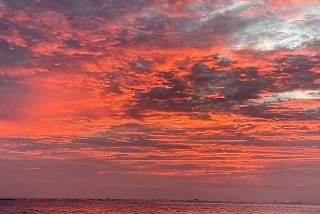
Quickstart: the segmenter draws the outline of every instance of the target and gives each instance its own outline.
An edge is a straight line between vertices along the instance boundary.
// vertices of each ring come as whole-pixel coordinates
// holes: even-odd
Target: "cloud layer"
[[[4,181],[0,187],[5,195],[26,196],[15,185],[35,196],[51,197],[66,196],[103,197],[108,188],[116,197],[166,198],[242,200],[241,192],[252,188],[255,196],[244,200],[273,200],[276,196],[283,200],[313,200],[318,193],[314,189],[319,185],[320,71],[319,39],[320,13],[320,1],[270,1],[266,0],[246,1],[201,1],[92,0],[37,0],[32,1],[0,0],[0,149],[1,169],[4,173]],[[92,187],[96,193],[83,189],[83,194],[69,187],[73,176],[78,176],[77,185]],[[47,182],[37,184],[34,190],[24,186],[29,180],[43,180]],[[165,194],[168,189],[173,189],[170,196]],[[296,194],[302,187],[305,194]]]

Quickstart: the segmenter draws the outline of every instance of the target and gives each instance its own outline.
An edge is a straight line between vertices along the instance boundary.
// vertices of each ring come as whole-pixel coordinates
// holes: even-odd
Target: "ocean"
[[[158,213],[162,214],[179,213],[189,214],[204,213],[227,214],[308,214],[320,214],[320,205],[287,204],[266,204],[244,203],[219,203],[195,201],[157,201],[135,200],[107,200],[55,199],[17,199],[15,200],[0,200],[0,214],[33,214],[44,213],[48,214],[63,213],[87,213],[91,214],[104,213],[135,213],[140,214],[149,213]]]

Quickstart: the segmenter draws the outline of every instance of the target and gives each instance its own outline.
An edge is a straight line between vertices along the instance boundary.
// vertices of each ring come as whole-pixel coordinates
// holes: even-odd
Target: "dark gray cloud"
[[[302,120],[307,120],[313,118],[319,118],[319,111],[316,109],[294,111],[284,108],[274,111],[275,107],[263,102],[259,105],[250,105],[250,100],[259,99],[263,98],[260,93],[267,90],[271,93],[282,93],[297,90],[319,90],[319,84],[315,82],[320,76],[312,70],[319,64],[319,60],[317,56],[311,58],[304,55],[289,55],[272,62],[276,63],[275,70],[267,76],[259,74],[259,68],[249,67],[229,70],[230,63],[225,64],[226,71],[219,69],[211,68],[201,62],[195,63],[190,70],[190,74],[184,77],[184,81],[175,79],[172,72],[167,72],[159,73],[159,77],[165,78],[163,84],[167,87],[157,87],[151,88],[147,93],[138,93],[136,96],[136,105],[128,109],[128,114],[138,115],[142,116],[144,111],[149,109],[161,111],[176,111],[187,112],[196,111],[205,113],[206,112],[224,111],[231,112],[233,107],[241,106],[239,113],[250,116],[265,118],[290,119],[298,118]],[[222,95],[218,98],[210,97],[213,94]]]
[[[0,65],[2,68],[5,67],[22,67],[22,66],[26,67],[30,67],[31,65],[31,52],[27,48],[19,46],[14,45],[16,44],[11,44],[5,40],[4,39],[0,39]]]
[[[271,84],[261,78],[257,78],[258,75],[256,70],[252,68],[238,70],[236,71],[218,71],[205,65],[204,63],[198,62],[191,67],[190,75],[185,76],[183,81],[178,79],[174,79],[170,73],[161,73],[166,79],[166,81],[162,83],[168,87],[156,87],[151,89],[147,93],[137,94],[137,104],[132,108],[136,111],[142,111],[145,109],[150,109],[164,111],[184,111],[188,112],[197,111],[203,112],[220,111],[231,111],[231,107],[245,103],[249,99],[259,98],[259,91]],[[241,80],[240,75],[243,73],[248,74],[253,79],[249,80]],[[205,97],[213,94],[216,94],[222,96],[219,98]]]
[[[313,57],[305,55],[288,55],[281,58],[275,60],[275,64],[277,62],[274,78],[281,78],[277,85],[273,89],[269,89],[273,92],[277,92],[288,91],[299,89],[319,89],[320,85],[313,82],[319,78],[320,78],[320,74],[312,71],[313,68],[318,67],[320,63],[320,59],[318,55]]]

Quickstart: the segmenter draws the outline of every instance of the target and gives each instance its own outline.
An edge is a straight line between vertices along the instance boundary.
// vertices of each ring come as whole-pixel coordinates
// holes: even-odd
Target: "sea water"
[[[271,204],[237,203],[219,203],[195,201],[157,201],[135,200],[91,200],[57,199],[18,199],[14,200],[0,200],[0,214],[31,214],[46,213],[50,214],[59,213],[90,213],[94,214],[99,213],[137,213],[141,214],[148,213],[163,213],[167,214],[174,213],[195,213],[238,214],[316,214],[320,214],[320,205],[287,204]]]

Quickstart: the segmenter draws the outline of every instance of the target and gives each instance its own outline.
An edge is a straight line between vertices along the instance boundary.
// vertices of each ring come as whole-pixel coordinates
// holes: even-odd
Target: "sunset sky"
[[[89,0],[0,0],[0,197],[19,197],[134,198],[229,200],[241,201],[319,201],[320,193],[320,0]]]

